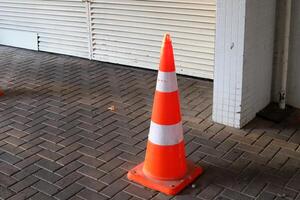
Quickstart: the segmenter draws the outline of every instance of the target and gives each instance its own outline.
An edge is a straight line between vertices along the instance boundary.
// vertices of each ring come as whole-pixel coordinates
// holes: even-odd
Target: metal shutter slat
[[[0,28],[33,32],[38,34],[39,50],[88,58],[90,57],[89,48],[89,37],[86,4],[79,0],[13,0],[15,1],[7,0],[0,0]]]
[[[157,69],[161,42],[164,32],[170,32],[173,37],[177,68],[178,73],[211,79],[213,78],[214,55],[216,1],[210,0],[197,1],[193,0],[149,0],[145,1],[129,0],[112,0],[108,1],[102,0],[93,0],[91,3],[91,16],[93,47],[93,59],[102,61],[153,69]]]

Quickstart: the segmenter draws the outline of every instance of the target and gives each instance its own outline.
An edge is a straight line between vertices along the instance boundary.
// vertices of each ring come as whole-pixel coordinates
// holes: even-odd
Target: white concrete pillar
[[[276,0],[217,0],[217,20],[216,43],[216,49],[214,85],[213,120],[219,123],[238,128],[242,127],[255,117],[256,113],[262,109],[270,102],[272,73],[274,32]]]

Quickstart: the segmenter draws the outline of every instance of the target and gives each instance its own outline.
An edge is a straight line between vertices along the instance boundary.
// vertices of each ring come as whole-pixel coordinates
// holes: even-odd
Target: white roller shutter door
[[[147,0],[93,0],[91,3],[91,23],[93,52],[92,57],[96,60],[152,69],[157,69],[160,48],[162,37],[165,32],[170,32],[173,38],[178,73],[199,77],[213,79],[214,53],[215,29],[216,2],[215,0]]]
[[[38,34],[39,50],[43,51],[52,52],[87,58],[90,58],[89,49],[89,32],[87,20],[87,12],[86,3],[79,0],[0,0],[0,29],[16,30],[33,32]]]

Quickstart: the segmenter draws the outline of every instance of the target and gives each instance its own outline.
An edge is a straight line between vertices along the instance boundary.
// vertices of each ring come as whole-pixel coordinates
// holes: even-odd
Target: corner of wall
[[[220,123],[237,128],[241,128],[254,118],[258,112],[262,109],[270,102],[271,96],[272,69],[273,63],[273,54],[275,14],[275,4],[273,0],[246,0],[242,1],[236,0],[217,1],[217,25],[215,75],[213,115],[213,120]]]

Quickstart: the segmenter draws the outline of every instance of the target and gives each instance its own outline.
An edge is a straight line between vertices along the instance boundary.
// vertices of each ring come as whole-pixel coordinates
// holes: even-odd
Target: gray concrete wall
[[[289,104],[296,107],[300,108],[300,1],[298,0],[294,0],[292,16],[291,29],[290,58],[288,76],[288,82],[287,99]]]
[[[292,106],[300,108],[300,0],[293,0],[292,14],[291,29],[290,43],[289,66],[288,74],[287,103]],[[273,83],[273,87],[272,96],[274,101],[278,101],[279,94],[280,90],[281,74],[280,64],[278,68],[277,62],[279,62],[275,57],[274,70]],[[283,3],[285,2],[278,0],[278,12],[277,20],[278,26],[284,26],[284,7]],[[277,32],[278,35],[279,33],[279,37],[282,38],[282,32]],[[276,46],[278,46],[280,42],[276,41]],[[275,55],[277,55],[280,53],[276,50]]]

